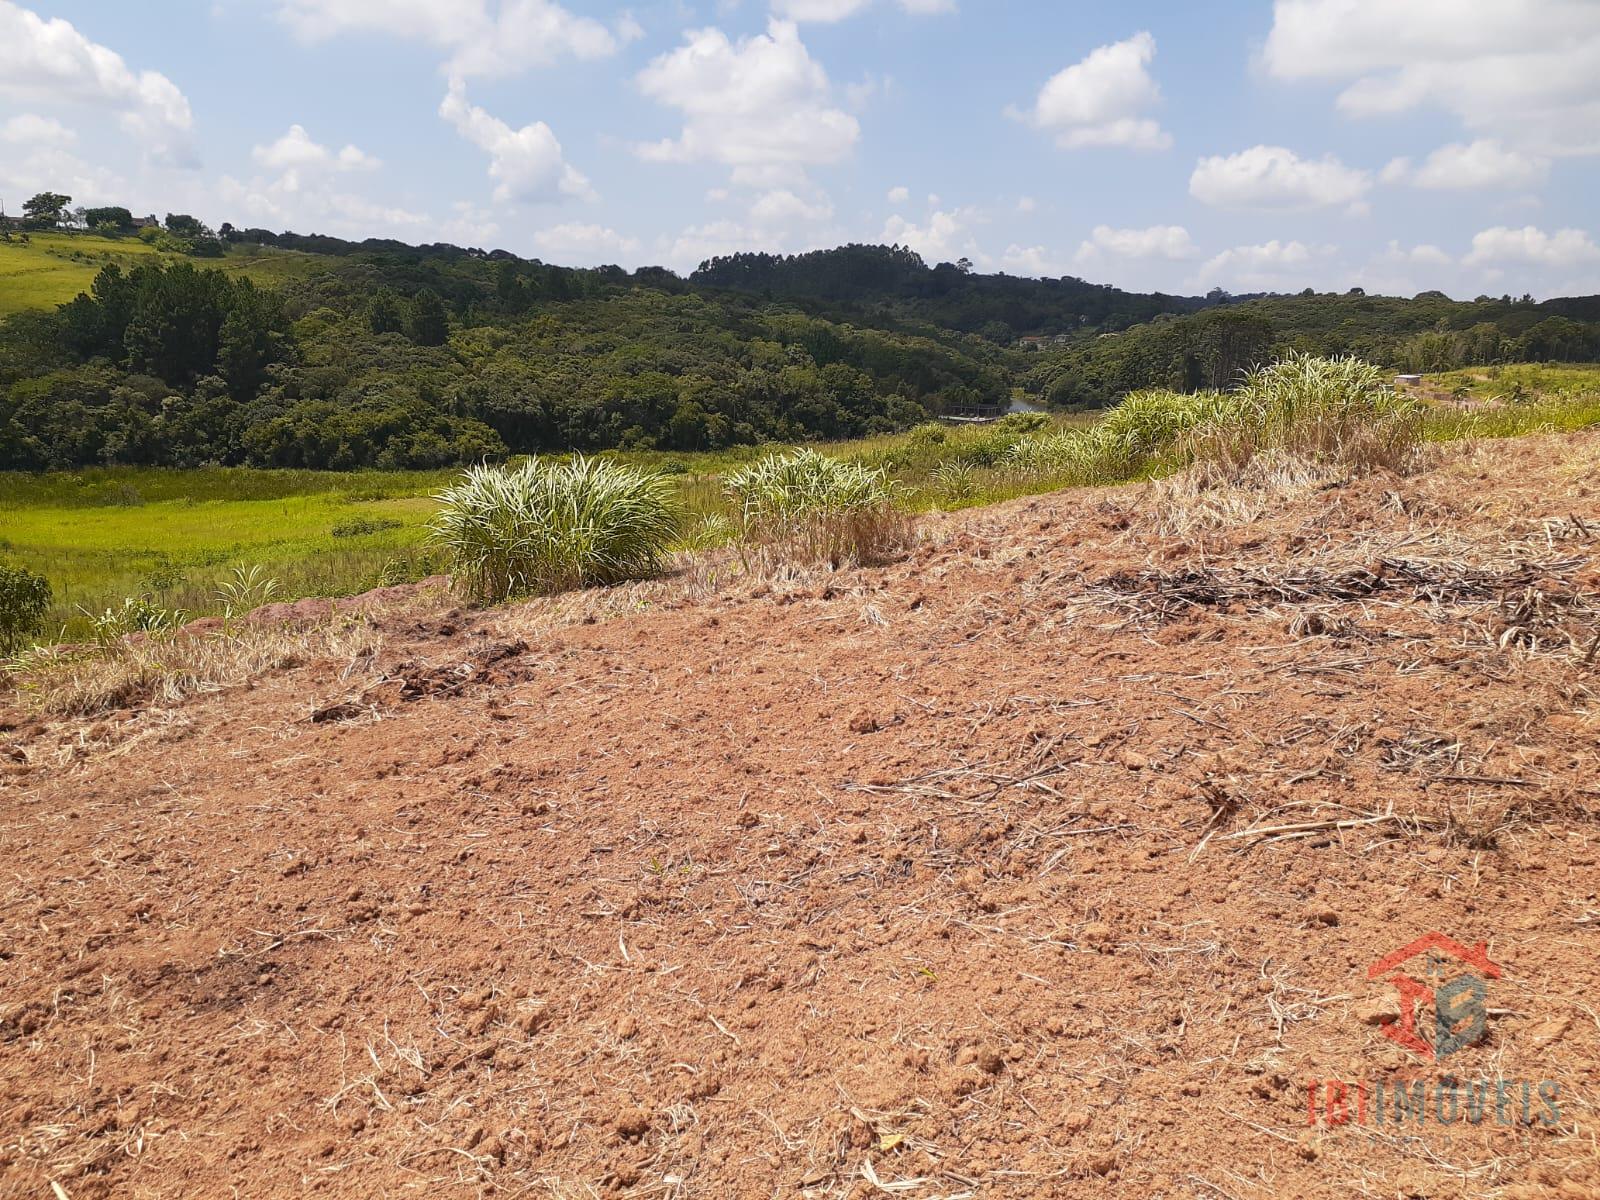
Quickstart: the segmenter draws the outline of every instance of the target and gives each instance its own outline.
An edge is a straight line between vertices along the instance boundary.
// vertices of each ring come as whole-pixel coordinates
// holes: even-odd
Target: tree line
[[[1405,299],[1360,294],[1234,297],[1218,290],[1198,299],[1131,293],[1074,279],[1034,280],[974,273],[966,262],[930,266],[906,247],[854,246],[794,256],[743,254],[710,259],[687,279],[659,267],[569,269],[496,251],[207,226],[180,213],[138,233],[175,252],[128,268],[107,265],[86,292],[53,312],[25,312],[0,322],[0,469],[42,469],[106,463],[334,468],[439,466],[522,453],[620,448],[695,450],[771,441],[853,437],[907,427],[953,407],[1004,403],[1016,387],[1061,408],[1101,407],[1140,387],[1231,388],[1245,369],[1293,350],[1358,356],[1399,370],[1430,371],[1513,360],[1600,360],[1600,296],[1535,302],[1506,296],[1458,303],[1436,291]],[[134,218],[124,206],[74,212],[68,196],[47,192],[30,202],[30,219],[123,230]],[[1032,351],[1020,337],[1054,333],[1066,344]],[[177,250],[223,259],[216,266],[185,260]]]
[[[979,339],[931,337],[838,324],[785,306],[698,294],[674,276],[657,286],[623,272],[567,270],[533,262],[469,256],[366,252],[331,257],[316,270],[270,288],[184,260],[102,269],[89,291],[51,313],[24,313],[0,323],[0,469],[44,469],[103,463],[192,466],[210,463],[341,469],[433,467],[526,453],[617,448],[706,449],[746,443],[863,436],[918,424],[949,403],[1002,402],[1011,383],[999,350]]]
[[[1031,356],[1032,366],[1021,373],[1021,384],[1053,406],[1075,409],[1102,407],[1131,391],[1155,386],[1187,391],[1234,388],[1244,370],[1297,351],[1327,356],[1350,355],[1403,372],[1439,372],[1468,366],[1530,361],[1600,362],[1600,297],[1566,298],[1536,303],[1529,297],[1480,297],[1470,302],[1457,302],[1436,291],[1409,298],[1371,297],[1359,292],[1252,298],[1181,317],[1162,317],[1111,335],[1101,335]]]

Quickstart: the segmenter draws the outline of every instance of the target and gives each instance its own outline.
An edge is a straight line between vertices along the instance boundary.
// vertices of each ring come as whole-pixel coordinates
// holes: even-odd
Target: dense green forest
[[[1010,345],[1020,336],[1071,334],[1122,329],[1160,315],[1196,312],[1216,300],[1128,292],[1071,277],[1036,279],[974,273],[966,260],[929,267],[914,251],[900,247],[855,245],[791,256],[750,253],[714,258],[702,264],[689,280],[696,286],[747,292],[770,298],[819,304],[830,314],[855,319],[906,320],[983,336],[999,345]]]
[[[710,260],[687,279],[660,268],[572,270],[493,251],[206,227],[188,216],[136,236],[168,253],[101,269],[90,290],[53,311],[23,311],[0,323],[0,469],[49,469],[89,464],[240,465],[344,469],[436,467],[517,453],[610,448],[700,450],[767,441],[849,438],[908,427],[954,407],[1006,404],[1017,387],[1057,407],[1098,407],[1142,386],[1231,387],[1242,370],[1288,349],[1355,354],[1396,369],[1431,370],[1502,361],[1600,359],[1600,299],[1453,301],[1436,292],[1410,299],[1341,295],[1188,298],[1126,292],[1070,278],[1039,280],[974,273],[967,263],[929,265],[906,248],[859,246],[787,257],[751,253]],[[101,234],[121,235],[126,210],[97,210]],[[249,273],[226,269],[248,251]]]
[[[1036,355],[1021,384],[1053,406],[1071,408],[1101,407],[1128,391],[1154,386],[1191,390],[1232,387],[1243,369],[1297,350],[1326,355],[1352,355],[1399,371],[1420,373],[1444,371],[1472,365],[1545,361],[1586,362],[1600,361],[1600,297],[1554,299],[1541,303],[1507,297],[1458,302],[1434,291],[1409,299],[1350,293],[1248,298],[1179,319],[1163,317],[1116,334],[1097,335]]]

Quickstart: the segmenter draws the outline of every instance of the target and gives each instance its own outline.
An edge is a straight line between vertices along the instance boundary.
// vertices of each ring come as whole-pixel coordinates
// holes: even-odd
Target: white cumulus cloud
[[[1377,117],[1431,107],[1452,114],[1468,128],[1535,154],[1600,154],[1600,5],[1590,0],[1485,0],[1467,5],[1458,0],[1277,0],[1263,58],[1269,73],[1281,79],[1344,82],[1337,104],[1341,111],[1357,117]]]
[[[1160,91],[1148,69],[1156,48],[1155,38],[1145,31],[1128,39],[1096,49],[1083,60],[1060,71],[1045,83],[1030,110],[1009,109],[1007,114],[1054,135],[1059,146],[1068,149],[1099,146],[1118,146],[1139,149],[1165,149],[1171,145],[1171,138],[1147,112],[1160,102]]]
[[[1198,251],[1188,231],[1183,226],[1169,225],[1119,229],[1100,224],[1092,232],[1090,238],[1081,243],[1077,255],[1079,262],[1093,262],[1106,257],[1179,261],[1197,256]]]
[[[0,125],[0,141],[15,145],[66,145],[77,141],[77,134],[54,118],[48,118],[33,114],[20,114],[10,118]]]
[[[442,117],[457,129],[460,136],[490,156],[489,176],[496,182],[494,197],[497,201],[547,202],[566,197],[593,198],[594,193],[586,177],[565,161],[561,145],[550,127],[541,120],[517,129],[468,101],[463,83],[453,80],[439,110]]]
[[[1564,268],[1573,265],[1600,262],[1600,248],[1586,231],[1568,227],[1549,234],[1532,225],[1521,228],[1496,227],[1479,232],[1474,236],[1471,249],[1463,262],[1469,266],[1524,265]]]
[[[1391,240],[1378,260],[1386,265],[1405,266],[1421,266],[1436,267],[1452,265],[1452,260],[1449,254],[1436,245],[1424,243],[1405,248],[1396,240]]]
[[[781,17],[799,22],[832,23],[857,15],[869,7],[874,0],[773,0],[773,12]],[[898,7],[909,15],[924,15],[954,12],[956,8],[955,0],[897,0]]]
[[[1040,278],[1054,277],[1063,274],[1063,266],[1045,246],[1023,246],[1012,242],[1000,257],[1001,270],[1017,275]]]
[[[1285,241],[1274,239],[1264,243],[1232,247],[1207,260],[1200,268],[1197,279],[1223,283],[1243,290],[1299,290],[1312,284],[1311,277],[1315,268],[1333,253],[1332,247],[1314,247],[1297,240]]]
[[[293,123],[286,133],[272,143],[252,148],[252,157],[261,165],[269,169],[287,171],[312,170],[363,170],[374,169],[381,165],[379,161],[350,143],[336,153],[313,140],[303,126]]]
[[[1419,188],[1447,190],[1473,190],[1536,187],[1547,178],[1550,166],[1549,159],[1509,149],[1495,139],[1480,139],[1468,144],[1454,143],[1436,149],[1421,164],[1414,167],[1409,159],[1395,159],[1383,171],[1384,182],[1407,182]]]
[[[580,266],[595,266],[636,255],[640,245],[637,239],[619,233],[611,228],[591,223],[565,223],[539,231],[533,235],[533,242],[541,253],[561,265]]]
[[[1320,159],[1304,159],[1284,147],[1259,145],[1231,155],[1201,158],[1191,176],[1189,192],[1197,199],[1211,206],[1239,209],[1305,209],[1360,204],[1372,184],[1369,172],[1346,166],[1330,154]]]
[[[925,222],[919,224],[898,215],[890,217],[883,230],[882,242],[910,247],[931,265],[943,262],[955,262],[963,256],[977,261],[983,258],[972,232],[972,226],[981,221],[981,215],[974,210],[963,208],[950,211],[934,211]]]
[[[118,53],[85,37],[70,22],[59,18],[47,20],[9,0],[0,0],[0,96],[34,106],[76,106],[107,109],[116,113],[123,129],[158,158],[185,164],[192,158],[187,138],[194,122],[188,99],[170,79],[157,71],[134,71]]]
[[[492,6],[488,0],[278,0],[279,15],[296,35],[307,41],[319,41],[347,33],[379,33],[430,44],[451,55],[445,67],[453,78],[508,76],[569,57],[587,61],[615,55],[621,44],[640,35],[638,25],[626,16],[612,28],[590,17],[577,15],[553,0],[507,0]]]
[[[680,136],[637,148],[641,157],[655,161],[710,161],[736,168],[738,182],[760,187],[794,182],[806,167],[839,162],[851,153],[861,133],[858,121],[833,103],[827,73],[809,54],[794,23],[774,19],[765,34],[732,41],[718,28],[689,31],[682,46],[655,59],[636,78],[645,96],[684,114]]]
[[[835,211],[829,197],[819,189],[802,183],[797,191],[784,186],[761,191],[749,198],[741,215],[701,223],[659,243],[668,264],[686,272],[692,270],[707,258],[740,251],[801,252],[839,243],[845,238],[831,223]],[[719,203],[737,199],[732,192],[707,198]]]

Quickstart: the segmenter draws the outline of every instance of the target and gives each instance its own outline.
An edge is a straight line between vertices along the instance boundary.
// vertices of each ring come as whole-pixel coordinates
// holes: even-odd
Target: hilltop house
[[[1027,335],[1017,338],[1016,343],[1019,348],[1031,350],[1040,350],[1050,347],[1064,346],[1071,342],[1071,336],[1064,334],[1054,335]]]

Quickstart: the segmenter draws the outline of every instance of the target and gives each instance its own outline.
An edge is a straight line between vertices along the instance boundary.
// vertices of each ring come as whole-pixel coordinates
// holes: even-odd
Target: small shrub
[[[999,427],[998,423],[977,436],[966,439],[960,446],[953,457],[955,461],[976,467],[992,467],[1000,465],[1005,456],[1020,439],[1021,435]]]
[[[140,507],[144,505],[145,501],[139,489],[131,483],[119,482],[110,488],[106,494],[106,503],[111,506],[126,507]]]
[[[41,631],[52,600],[52,590],[48,580],[24,567],[0,565],[0,650],[9,656],[24,647]]]
[[[747,556],[750,550],[767,557],[806,562],[828,562],[837,566],[847,561],[866,562],[880,561],[910,540],[911,520],[896,504],[896,488],[883,471],[802,449],[791,453],[771,456],[732,473],[725,480],[725,492],[736,508],[736,518]]]
[[[969,463],[953,462],[936,469],[930,476],[930,483],[934,491],[945,500],[955,502],[970,500],[977,496],[981,490],[976,469]]]
[[[917,447],[935,446],[944,444],[948,438],[947,430],[942,426],[936,423],[925,423],[912,428],[907,436],[910,444]]]
[[[1010,435],[1025,435],[1043,432],[1050,429],[1053,423],[1047,414],[1040,412],[1019,412],[1006,414],[997,421],[994,426],[995,430]]]
[[[157,632],[171,628],[182,622],[183,614],[177,610],[169,610],[156,604],[147,596],[125,598],[120,607],[107,609],[98,615],[84,611],[90,622],[90,632],[95,642],[103,649],[112,647],[128,634],[138,632]]]
[[[703,515],[683,532],[677,543],[680,548],[686,550],[704,550],[727,544],[737,539],[738,531],[731,519],[721,512],[712,512]]]
[[[436,497],[441,507],[432,525],[432,535],[448,552],[458,584],[475,599],[492,603],[523,592],[545,593],[645,576],[658,570],[679,528],[680,516],[669,479],[607,460],[579,458],[551,465],[534,459],[516,468],[474,467],[463,473],[459,482]]]
[[[284,626],[247,627],[233,632],[191,635],[183,631],[167,636],[119,642],[113,653],[102,648],[34,650],[15,665],[14,678],[21,700],[35,710],[66,715],[87,715],[151,700],[170,703],[195,692],[240,684],[263,672],[302,663],[314,657],[369,659],[380,643],[380,636],[369,621],[335,620],[307,628]]]
[[[223,610],[223,619],[226,626],[253,610],[270,602],[278,590],[278,580],[266,577],[260,564],[254,564],[247,570],[241,567],[235,568],[232,578],[220,585],[217,594],[217,599]]]
[[[403,523],[398,519],[383,517],[355,517],[338,522],[330,529],[330,535],[335,538],[354,538],[402,527]]]
[[[1107,469],[1131,476],[1145,460],[1172,452],[1183,438],[1194,430],[1227,421],[1234,408],[1231,397],[1218,392],[1180,393],[1157,389],[1130,393],[1091,429],[1099,444],[1097,448]]]
[[[140,581],[141,589],[147,593],[157,593],[169,591],[182,585],[185,581],[185,574],[170,558],[160,557]]]

